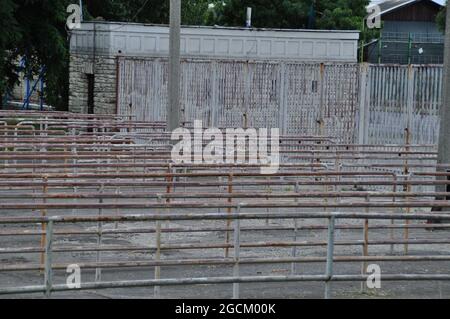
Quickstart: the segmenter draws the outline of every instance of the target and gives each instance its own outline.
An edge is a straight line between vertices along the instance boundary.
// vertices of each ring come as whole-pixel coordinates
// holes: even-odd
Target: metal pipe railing
[[[242,213],[241,209],[246,205],[242,203],[235,206],[235,213],[229,214],[172,214],[168,215],[160,214],[117,216],[77,217],[50,217],[28,218],[0,218],[0,224],[34,223],[38,220],[47,225],[46,232],[44,279],[44,284],[40,286],[32,286],[0,288],[0,294],[11,294],[43,292],[49,298],[52,292],[71,290],[67,285],[53,285],[53,254],[55,250],[53,246],[53,232],[54,224],[65,223],[92,222],[99,222],[107,220],[115,220],[135,222],[140,221],[155,221],[172,218],[176,220],[211,220],[232,219],[234,223],[234,240],[233,245],[235,252],[234,257],[219,261],[225,263],[232,263],[234,266],[233,277],[215,277],[164,279],[104,282],[90,282],[81,284],[79,290],[116,288],[121,287],[158,287],[170,285],[183,285],[233,283],[233,298],[239,297],[239,283],[256,282],[315,281],[320,281],[325,283],[324,297],[329,299],[332,295],[331,283],[335,281],[362,281],[368,278],[364,275],[337,275],[333,273],[333,264],[337,257],[334,256],[335,238],[335,219],[398,219],[402,220],[421,219],[433,220],[450,219],[450,214],[423,214],[355,213],[348,213],[338,212],[315,214],[307,213],[284,213],[278,214],[268,213],[262,214]],[[324,218],[329,220],[327,229],[328,233],[326,261],[326,270],[324,275],[259,276],[239,276],[239,266],[244,262],[248,262],[239,258],[239,251],[242,246],[240,239],[240,223],[235,221],[247,219],[261,219],[266,217],[277,218]],[[382,276],[382,280],[450,280],[450,275],[446,274],[391,274]],[[278,260],[278,262],[302,262],[301,258]],[[349,257],[354,260],[363,261],[370,260],[370,256],[361,256],[355,258]],[[376,256],[376,260],[383,260],[387,257]],[[267,262],[265,260],[254,260],[252,262]],[[429,260],[440,260],[436,257],[430,257]],[[158,267],[164,264],[157,260]],[[439,259],[446,260],[450,257],[446,256]],[[391,256],[391,261],[397,256]],[[273,258],[267,261],[274,262]]]
[[[335,262],[364,264],[369,261],[402,262],[445,262],[450,260],[448,254],[412,256],[406,249],[403,256],[386,256],[384,246],[400,245],[418,247],[425,245],[448,245],[450,240],[436,236],[414,234],[420,230],[449,229],[450,224],[438,222],[450,220],[450,214],[428,211],[449,208],[449,192],[430,190],[448,184],[449,173],[444,172],[450,165],[436,164],[436,149],[434,145],[361,145],[341,143],[328,136],[280,136],[280,172],[269,176],[259,174],[260,165],[234,164],[170,164],[170,132],[165,131],[165,123],[143,123],[126,116],[73,115],[69,113],[50,113],[43,118],[40,112],[14,112],[0,111],[0,120],[7,125],[0,126],[0,212],[14,217],[0,217],[0,239],[7,241],[10,236],[20,236],[27,241],[21,247],[0,247],[1,256],[17,255],[40,256],[39,262],[20,264],[0,264],[0,271],[42,271],[45,277],[42,285],[5,288],[0,286],[0,294],[41,292],[49,297],[53,292],[71,290],[68,286],[53,283],[54,271],[67,269],[68,262],[56,259],[82,252],[93,258],[79,264],[83,269],[95,269],[95,282],[82,283],[81,290],[121,287],[154,287],[154,296],[160,296],[161,288],[170,285],[231,283],[233,297],[239,297],[242,283],[256,282],[318,281],[325,285],[324,297],[332,297],[332,281],[363,281],[366,275],[337,275],[332,268]],[[183,267],[208,265],[233,267],[233,275],[224,277],[178,278],[162,278],[161,268],[170,266]],[[154,266],[154,279],[146,280],[105,282],[101,277],[102,269],[136,269]],[[243,276],[243,265],[291,264],[291,276]],[[121,234],[151,234],[152,243],[110,244],[105,240]],[[450,275],[384,274],[382,280],[448,280]],[[322,263],[326,268],[321,275],[295,275],[295,263]],[[77,239],[72,236],[86,236],[93,244],[63,244],[54,240]],[[296,256],[300,249],[315,247],[326,256]],[[173,259],[163,258],[168,251],[174,254],[185,252],[198,254],[199,258],[181,258],[182,253]],[[390,231],[390,238],[369,237],[369,232],[376,229]],[[200,236],[200,232],[209,232],[207,241],[195,242],[189,241],[191,233]],[[275,247],[289,256],[264,256],[263,253]],[[299,238],[309,231],[318,231],[323,239]],[[174,242],[166,238],[175,233],[180,234],[184,241]],[[270,225],[269,220],[293,220],[289,224]],[[353,247],[362,247],[362,256],[348,254]],[[344,232],[352,236],[356,230],[363,237],[337,238]],[[130,260],[133,251],[145,256],[145,260]],[[290,238],[267,238],[267,231],[277,231],[277,235]],[[394,229],[403,229],[402,238],[394,238]],[[369,255],[369,247],[376,247],[378,255]],[[225,239],[215,240],[213,232],[219,232]],[[39,236],[41,245],[35,245],[33,236]],[[255,251],[259,253],[257,258],[245,255]],[[127,253],[127,260],[121,260],[119,253]],[[124,215],[128,209],[140,214]],[[337,256],[334,248],[346,253]],[[133,227],[119,228],[119,223]],[[152,224],[146,227],[135,222]],[[255,237],[246,240],[247,233]],[[203,251],[214,257],[204,257]],[[154,254],[152,260],[148,260],[148,254]],[[383,191],[369,191],[375,188]]]

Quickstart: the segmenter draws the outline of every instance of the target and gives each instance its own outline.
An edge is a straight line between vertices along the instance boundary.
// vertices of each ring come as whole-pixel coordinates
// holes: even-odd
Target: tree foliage
[[[446,9],[448,1],[446,1],[446,5],[440,10],[436,17],[436,21],[438,28],[441,32],[445,32],[446,20]]]
[[[65,26],[66,16],[66,7],[70,2],[66,0],[55,1],[51,0],[1,0],[0,9],[2,28],[5,32],[1,32],[0,49],[0,91],[5,92],[6,88],[10,88],[18,79],[19,73],[18,62],[21,58],[26,57],[23,73],[35,75],[39,73],[41,67],[46,66],[45,80],[46,84],[46,97],[49,103],[56,106],[63,106],[67,99],[67,89],[68,85],[67,72],[68,55]]]
[[[310,10],[313,6],[315,16],[316,28],[321,29],[360,29],[362,25],[362,20],[367,14],[365,8],[369,1],[367,0],[336,0],[338,1],[327,0],[228,0],[223,1],[218,1],[215,6],[217,13],[217,24],[233,26],[243,26],[245,21],[245,15],[246,7],[252,7],[252,23],[254,27],[283,28],[307,28]]]
[[[136,0],[132,1],[120,0],[90,0],[87,4],[87,12],[90,17],[94,18],[101,17],[106,20],[113,21],[120,21],[146,23],[161,24],[169,24],[169,0]],[[208,4],[212,1],[204,0],[181,0],[182,6],[181,19],[183,24],[188,25],[200,25],[204,24],[208,10]]]
[[[16,8],[13,0],[2,0],[0,3],[0,30],[7,30],[7,32],[0,32],[0,106],[1,106],[3,94],[6,92],[7,88],[12,86],[17,80],[17,69],[16,65],[13,61],[14,52],[10,49],[20,40],[21,35],[15,18],[13,14]]]
[[[37,74],[41,66],[45,66],[46,98],[48,103],[60,109],[67,109],[68,85],[68,37],[65,25],[68,14],[65,10],[69,4],[79,2],[71,0],[0,0],[0,43],[0,96],[17,81],[19,76],[18,61],[21,57],[27,57],[24,73]],[[301,28],[312,27],[320,29],[360,29],[366,12],[365,8],[369,0],[182,0],[182,23],[186,25],[210,25],[241,26],[245,24],[246,7],[253,7],[252,21],[254,27],[277,28]],[[101,17],[105,20],[146,23],[165,24],[169,23],[169,0],[85,0],[84,14],[85,20]],[[313,20],[315,25],[311,26]]]
[[[226,0],[222,2],[216,2],[214,8],[216,15],[214,23],[219,25],[230,26],[245,26],[246,12],[247,7],[252,7],[252,26],[259,28],[305,28],[307,21],[308,11],[311,4],[309,0],[273,0],[269,1],[265,0]]]

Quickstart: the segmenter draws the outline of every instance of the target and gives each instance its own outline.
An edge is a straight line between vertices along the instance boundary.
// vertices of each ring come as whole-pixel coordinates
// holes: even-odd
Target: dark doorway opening
[[[88,110],[88,114],[94,114],[94,89],[95,79],[94,74],[87,74],[88,86],[88,97],[87,102]]]

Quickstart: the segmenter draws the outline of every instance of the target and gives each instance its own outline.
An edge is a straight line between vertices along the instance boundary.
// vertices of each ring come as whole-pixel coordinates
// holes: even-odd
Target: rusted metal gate
[[[347,143],[354,140],[356,124],[355,118],[358,106],[358,64],[335,64],[239,61],[195,60],[183,60],[181,78],[181,100],[185,122],[191,122],[196,119],[202,119],[205,126],[226,127],[231,126],[268,127],[279,127],[281,132],[288,134],[314,135],[319,134],[334,136]],[[167,62],[162,59],[136,59],[120,58],[119,66],[118,115],[135,115],[138,120],[153,121],[165,120],[167,85]]]
[[[298,63],[275,61],[196,60],[182,60],[181,85],[181,99],[184,121],[189,122],[200,118],[205,126],[226,127],[230,126],[269,127],[279,127],[283,134],[322,135],[332,136],[341,142],[350,143],[354,142],[377,144],[436,144],[439,125],[438,113],[441,102],[442,66],[375,65],[347,63]],[[118,115],[135,115],[137,120],[150,121],[164,121],[167,102],[167,60],[159,58],[143,59],[119,58]]]
[[[364,136],[360,136],[360,143],[381,144],[402,144],[406,143],[419,144],[437,144],[439,128],[439,109],[441,104],[442,88],[442,65],[371,65],[361,67],[361,82],[366,83],[365,90],[361,103],[362,110],[365,114],[365,119],[359,122],[360,129]]]

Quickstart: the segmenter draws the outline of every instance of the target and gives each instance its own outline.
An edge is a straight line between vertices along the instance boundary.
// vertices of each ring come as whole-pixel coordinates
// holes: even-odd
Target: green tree
[[[16,71],[17,67],[13,60],[14,52],[14,45],[21,38],[21,34],[14,16],[14,13],[16,6],[12,0],[2,0],[0,3],[0,30],[5,30],[6,32],[0,32],[0,108],[3,102],[3,97],[9,87],[10,88],[17,80],[17,73]]]
[[[216,2],[214,7],[215,19],[207,21],[211,24],[216,24],[226,26],[245,26],[246,14],[246,7],[252,7],[252,26],[259,28],[306,28],[308,12],[312,0],[226,0]]]
[[[41,66],[45,66],[46,99],[50,105],[54,105],[57,109],[64,109],[67,101],[68,85],[68,79],[67,75],[68,65],[68,45],[65,27],[67,15],[66,8],[70,1],[66,0],[22,0],[16,2],[20,3],[19,8],[16,13],[17,20],[22,30],[22,37],[17,47],[17,54],[20,56],[26,56],[26,69],[37,75]]]
[[[317,2],[318,20],[317,27],[321,29],[336,29],[344,30],[349,29],[358,30],[362,28],[363,20],[367,14],[366,7],[370,2],[367,0],[339,0],[337,1],[323,0]]]
[[[244,26],[245,22],[246,7],[252,7],[252,25],[255,27],[266,28],[307,28],[310,10],[313,6],[315,16],[316,28],[321,29],[361,29],[363,18],[367,15],[365,7],[369,4],[369,0],[339,0],[335,1],[327,0],[227,0],[223,1],[216,1],[214,10],[216,17],[214,23],[229,26]]]
[[[87,19],[101,17],[108,21],[140,22],[145,23],[167,23],[168,17],[169,4],[168,0],[136,0],[132,1],[120,0],[89,0],[86,5]]]
[[[102,17],[103,19],[111,21],[120,21],[146,23],[165,24],[169,24],[169,18],[170,0],[136,0],[132,1],[120,0],[90,0],[87,4],[87,13],[92,18]],[[209,0],[182,0],[182,23],[186,25],[202,25],[204,23],[208,9]]]
[[[439,30],[443,32],[445,32],[446,18],[446,9],[448,1],[446,1],[446,5],[440,10],[436,17],[436,22]]]
[[[19,75],[18,61],[26,56],[24,74],[36,76],[44,65],[46,69],[44,78],[46,85],[45,96],[47,103],[61,110],[67,109],[68,93],[68,65],[69,57],[67,31],[65,26],[68,15],[66,8],[71,3],[78,3],[78,1],[64,0],[0,0],[0,23],[2,32],[0,32],[0,97],[18,81]],[[168,19],[168,0],[138,0],[134,1],[118,0],[109,0],[101,1],[91,0],[86,2],[85,12],[87,18],[101,16],[109,20],[155,23],[166,23]],[[190,15],[198,17],[194,12]]]
[[[320,29],[343,30],[361,30],[360,39],[366,43],[373,39],[378,37],[379,33],[379,29],[368,29],[365,25],[365,18],[367,14],[366,8],[369,3],[369,0],[341,0],[335,1],[323,0],[317,2],[318,6],[318,11],[317,28]]]
[[[0,9],[1,13],[7,20],[2,19],[2,38],[0,45],[0,83],[1,91],[5,92],[7,87],[11,88],[18,79],[19,74],[18,61],[25,56],[24,74],[37,75],[43,65],[46,69],[44,78],[46,83],[46,98],[49,104],[53,105],[60,109],[66,108],[68,82],[67,73],[68,52],[65,27],[66,17],[66,8],[70,1],[66,0],[17,0],[13,2],[9,0],[1,0]]]
[[[26,56],[25,73],[37,74],[41,66],[46,66],[45,80],[46,84],[45,96],[48,103],[61,110],[67,109],[68,87],[68,41],[65,26],[67,16],[66,9],[68,4],[79,2],[71,0],[0,0],[0,23],[2,32],[0,32],[0,96],[17,81],[19,73],[17,63],[20,58]],[[246,7],[253,7],[252,20],[253,26],[271,28],[302,28],[311,27],[311,21],[315,21],[315,28],[324,29],[361,29],[369,0],[197,0],[182,0],[182,23],[186,25],[208,25],[241,26],[245,24]],[[101,17],[106,20],[162,24],[169,23],[169,0],[85,0],[84,15],[86,20]],[[367,38],[370,32],[366,31],[363,37]]]

